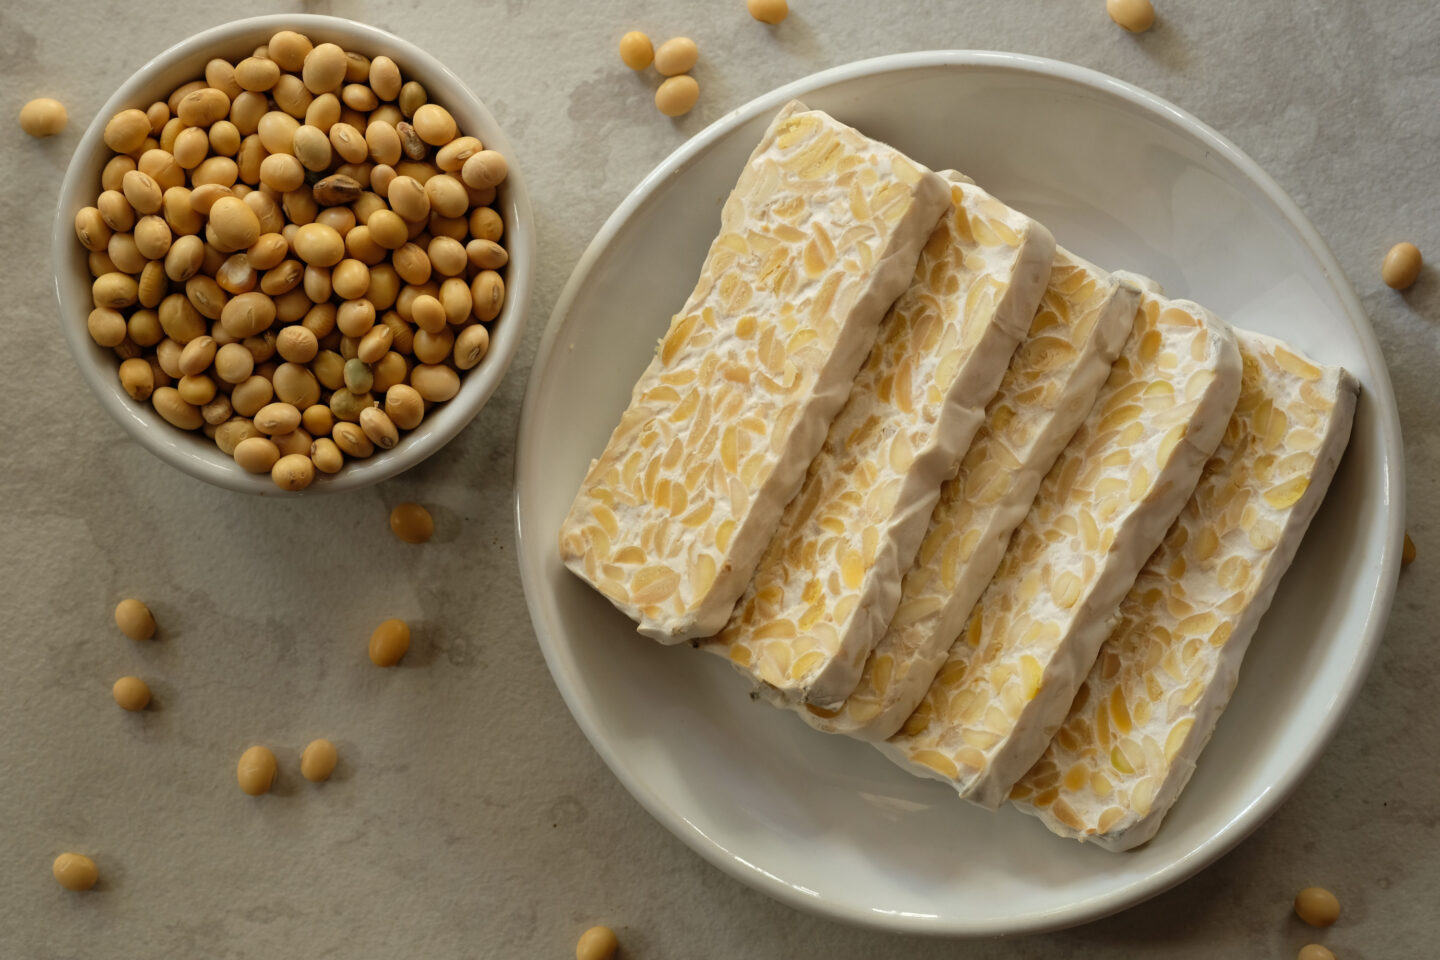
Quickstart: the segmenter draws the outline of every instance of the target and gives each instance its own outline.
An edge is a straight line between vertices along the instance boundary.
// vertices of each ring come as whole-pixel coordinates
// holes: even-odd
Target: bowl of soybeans
[[[487,108],[452,72],[415,45],[371,26],[322,15],[275,15],[237,21],[184,40],[144,65],[102,107],[78,144],[60,193],[52,245],[62,328],[81,371],[105,409],[146,449],[193,476],[236,491],[284,496],[360,488],[398,474],[433,454],[469,424],[497,388],[521,340],[534,261],[533,219],[511,148]]]

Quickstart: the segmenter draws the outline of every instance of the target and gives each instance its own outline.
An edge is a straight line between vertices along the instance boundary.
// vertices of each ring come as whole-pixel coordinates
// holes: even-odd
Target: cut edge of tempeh
[[[956,477],[947,482],[931,515],[918,557],[904,578],[897,612],[866,662],[858,687],[836,712],[809,707],[799,713],[815,729],[868,741],[883,741],[897,732],[922,698],[1000,562],[1011,534],[1025,517],[1045,475],[1089,413],[1130,332],[1142,289],[1123,275],[1109,273],[1058,247],[1051,279],[1026,340],[1016,352]],[[1041,429],[1015,435],[1026,397],[1043,390],[1059,375],[1050,354],[1063,313],[1070,317],[1070,336],[1083,338],[1055,399],[1039,398],[1046,416]],[[945,574],[953,551],[957,567],[952,578]],[[987,506],[982,502],[994,488],[999,498]],[[1098,296],[1076,297],[1100,285]],[[1007,473],[1003,459],[1019,460]],[[965,541],[973,534],[974,543],[967,555]],[[905,613],[910,606],[926,611],[912,615]]]
[[[872,350],[795,499],[787,506],[778,530],[725,630],[703,648],[726,658],[757,682],[762,696],[779,705],[840,703],[858,681],[860,668],[898,603],[902,570],[913,560],[943,482],[953,474],[1030,323],[1048,279],[1056,245],[1045,226],[1011,209],[955,171],[943,172],[951,187],[952,213],[942,218],[921,255],[910,286],[891,309]]]
[[[1241,399],[1223,440],[1189,503],[1121,605],[1122,621],[1104,645],[1063,725],[1041,759],[1013,789],[1011,802],[1059,835],[1087,841],[1110,851],[1130,850],[1152,839],[1189,779],[1232,694],[1247,649],[1328,490],[1350,437],[1359,386],[1343,367],[1316,364],[1281,340],[1237,329],[1245,370]],[[1167,712],[1164,732],[1151,727],[1144,737],[1133,737],[1163,705],[1155,699],[1138,700],[1126,686],[1142,686],[1147,697],[1153,691],[1188,708],[1178,718]],[[1197,630],[1195,654],[1219,646],[1198,676],[1182,666],[1181,640]],[[1310,470],[1277,477],[1257,476],[1258,470],[1277,470],[1314,440]],[[1318,416],[1316,400],[1332,402],[1321,434],[1295,420]],[[1248,599],[1231,581],[1258,568]],[[1193,605],[1200,586],[1212,591],[1211,604]],[[1249,531],[1242,525],[1251,505],[1256,508]],[[1238,596],[1244,606],[1237,612],[1224,609]],[[1198,683],[1193,709],[1183,702]],[[1165,623],[1156,622],[1163,600]],[[1283,512],[1278,534],[1271,529]],[[1158,627],[1172,642],[1159,640]],[[1217,621],[1212,632],[1206,614]]]
[[[1194,489],[1205,461],[1218,445],[1238,396],[1242,369],[1235,337],[1226,325],[1198,304],[1146,293],[1137,312],[1136,325],[1094,410],[1051,470],[1032,510],[1013,538],[999,570],[920,707],[896,736],[876,747],[909,771],[949,783],[962,797],[992,810],[1004,802],[1014,784],[1042,755],[1117,618],[1120,602]],[[1166,341],[1160,327],[1187,325],[1206,330],[1208,345],[1203,363],[1184,386],[1187,404],[1195,402],[1183,425],[1169,422],[1157,449],[1164,460],[1153,478],[1142,464],[1145,480],[1117,527],[1107,527],[1106,563],[1073,591],[1056,575],[1048,586],[1048,600],[1040,601],[1038,576],[1052,565],[1038,560],[1046,550],[1044,515],[1056,509],[1043,499],[1051,481],[1067,490],[1061,507],[1068,507],[1078,471],[1086,455],[1128,455],[1145,431],[1131,441],[1113,431],[1111,418],[1128,409],[1138,393],[1126,394],[1137,379],[1152,385],[1163,381]],[[1012,593],[1030,610],[1079,610],[1057,622],[1036,620],[1024,611],[1000,629],[1001,639],[982,632],[984,614],[1004,613]],[[945,736],[957,720],[983,718],[1001,728],[997,734],[966,726],[961,744],[950,753],[914,743],[925,734]],[[1133,376],[1129,371],[1137,362],[1155,374]],[[931,701],[936,696],[944,702],[943,718]],[[1096,476],[1095,497],[1108,478]],[[1117,422],[1139,424],[1134,413]],[[986,693],[977,688],[989,683],[997,686]],[[971,742],[985,733],[983,747]],[[1197,398],[1187,396],[1198,382]],[[976,647],[974,658],[962,645]],[[1069,515],[1062,509],[1057,524]]]
[[[923,245],[948,203],[948,187],[940,177],[892,148],[794,100],[779,112],[747,162],[722,211],[721,226],[694,289],[674,318],[599,459],[593,460],[558,536],[562,562],[636,622],[640,633],[667,644],[714,634],[724,625],[792,496],[798,488],[873,341],[883,315],[908,284]],[[715,419],[705,391],[691,389],[683,397],[661,378],[687,365],[722,379],[754,377],[736,416],[760,421],[763,445],[780,449],[752,470],[717,480],[719,444],[712,431],[699,431],[688,449],[681,439],[686,428]],[[783,395],[798,379],[805,396],[758,417],[753,400],[772,381]],[[681,490],[650,475],[676,442],[680,444]],[[791,201],[802,211],[824,202],[823,215],[805,218],[803,231],[786,220]],[[780,329],[791,320],[816,326],[829,341],[802,343],[802,328]],[[768,348],[764,358],[745,343],[746,324],[764,328],[751,338]],[[651,430],[676,433],[655,443],[658,453],[637,442]],[[636,452],[648,455],[643,475],[624,477]],[[694,471],[700,479],[690,498],[684,480]],[[708,392],[731,402],[723,384]],[[771,375],[770,362],[777,349],[780,368]],[[835,171],[853,160],[850,178]],[[738,275],[726,270],[747,257]],[[780,189],[786,182],[815,190]],[[822,224],[826,219],[837,237],[828,237]],[[846,274],[850,262],[863,269]]]

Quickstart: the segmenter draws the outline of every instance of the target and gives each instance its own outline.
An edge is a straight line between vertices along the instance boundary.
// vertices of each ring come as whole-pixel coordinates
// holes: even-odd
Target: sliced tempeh
[[[1015,533],[997,572],[922,702],[896,736],[879,747],[913,772],[950,783],[961,796],[992,809],[999,806],[1015,783],[1043,753],[1118,616],[1119,603],[1195,488],[1203,465],[1219,443],[1238,397],[1242,369],[1235,339],[1228,327],[1196,304],[1145,293],[1132,332],[1093,410],[1044,480],[1031,510]]]
[[[703,648],[725,657],[761,684],[767,696],[783,703],[840,704],[854,687],[866,657],[884,630],[899,600],[901,576],[914,558],[940,490],[972,440],[1046,286],[1055,247],[1048,229],[1006,206],[958,174],[948,172],[953,212],[942,218],[921,255],[911,283],[884,321],[877,341],[794,500],[787,505],[779,528],[727,627]]]
[[[1057,250],[1049,283],[1026,338],[1017,350],[956,477],[945,483],[914,563],[904,578],[897,612],[867,661],[858,686],[837,712],[809,706],[801,714],[814,728],[868,740],[883,740],[894,734],[918,705],[999,564],[1011,535],[1027,514],[1044,477],[1089,412],[1129,334],[1140,296],[1140,288],[1087,264],[1062,248]]]
[[[599,459],[592,463],[559,534],[561,561],[638,623],[640,632],[667,644],[711,635],[723,627],[850,389],[887,309],[907,287],[923,246],[950,202],[947,182],[893,149],[794,101],[780,112],[751,156],[722,211],[721,231],[709,250],[699,281],[634,388],[629,406]]]
[[[1044,756],[1013,789],[1010,799],[1022,810],[1040,817],[1052,831],[1117,851],[1149,841],[1186,783],[1232,692],[1249,642],[1327,489],[1349,438],[1359,387],[1342,368],[1316,365],[1278,340],[1237,330],[1244,369],[1240,398],[1221,445],[1207,464],[1197,490],[1121,604],[1121,620],[1107,641]]]

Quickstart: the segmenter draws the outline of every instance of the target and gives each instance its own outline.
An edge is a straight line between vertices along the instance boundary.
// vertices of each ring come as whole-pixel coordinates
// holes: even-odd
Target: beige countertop
[[[586,925],[610,923],[630,958],[1289,957],[1308,939],[1287,908],[1298,887],[1317,882],[1337,891],[1346,912],[1324,939],[1343,960],[1427,956],[1440,933],[1440,767],[1432,759],[1440,718],[1433,706],[1440,665],[1432,640],[1440,601],[1427,587],[1440,554],[1440,439],[1431,422],[1440,388],[1440,282],[1434,267],[1403,297],[1380,284],[1379,261],[1392,242],[1409,238],[1440,262],[1440,9],[1431,0],[1270,2],[1159,0],[1160,26],[1137,38],[1113,27],[1100,0],[876,4],[849,0],[792,0],[792,18],[772,33],[753,29],[740,0],[681,3],[555,0],[184,4],[165,14],[150,4],[9,2],[0,7],[1,210],[6,385],[0,391],[0,562],[6,646],[0,673],[0,956],[20,958],[566,958]],[[865,932],[789,910],[718,872],[649,818],[602,764],[566,711],[535,644],[515,564],[511,477],[515,425],[536,342],[567,275],[606,216],[655,163],[712,120],[771,88],[823,68],[875,55],[943,47],[1011,50],[1068,60],[1140,85],[1194,113],[1254,156],[1295,199],[1330,244],[1373,320],[1391,366],[1408,446],[1409,524],[1420,558],[1403,576],[1384,645],[1358,701],[1323,759],[1273,819],[1208,871],[1143,906],[1069,932],[964,946]],[[55,198],[71,150],[101,102],[144,60],[185,36],[233,17],[288,10],[349,16],[397,33],[433,52],[486,100],[511,139],[530,186],[539,232],[539,262],[526,342],[495,398],[458,440],[418,469],[367,491],[288,502],[227,493],[178,474],[129,440],[86,390],[58,333],[47,246]],[[654,112],[649,82],[622,68],[613,49],[620,33],[633,27],[699,41],[701,104],[676,123]],[[283,774],[275,793],[257,804],[234,787],[235,759],[255,741],[275,747]],[[391,615],[415,623],[415,645],[400,670],[377,671],[363,655],[371,627]],[[23,101],[46,94],[69,105],[69,129],[45,143],[24,138],[12,120]],[[389,506],[413,498],[431,505],[439,533],[421,550],[397,542],[385,524]],[[49,878],[51,858],[66,848],[92,853],[104,878],[92,895],[68,895]],[[113,630],[113,603],[131,594],[149,601],[162,627],[158,641],[137,646]],[[337,741],[342,761],[333,782],[317,790],[294,774],[300,749],[317,735]],[[109,683],[128,672],[150,679],[156,705],[143,715],[122,715],[110,700]]]

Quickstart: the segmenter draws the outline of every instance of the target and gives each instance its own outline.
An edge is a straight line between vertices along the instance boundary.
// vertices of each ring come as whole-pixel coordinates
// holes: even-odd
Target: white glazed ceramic
[[[1334,258],[1291,200],[1246,155],[1193,117],[1133,86],[1072,65],[1006,53],[932,52],[886,57],[832,69],[773,92],[728,115],[687,143],[647,176],[601,229],[564,289],[540,346],[519,431],[516,502],[521,569],[537,635],[559,689],[592,744],[630,791],[670,830],[729,873],[790,904],[849,921],[906,932],[980,936],[1059,928],[1122,909],[1185,879],[1231,848],[1272,813],[1322,751],[1360,686],[1382,632],[1396,582],[1403,517],[1401,445],[1394,396],[1371,328]],[[951,165],[1049,226],[1063,245],[1105,266],[1139,270],[1243,327],[1281,336],[1322,361],[1346,365],[1363,386],[1353,439],[1332,489],[1254,642],[1235,697],[1188,788],[1152,844],[1121,855],[1054,837],[1038,821],[1008,809],[994,814],[963,803],[944,785],[911,777],[865,744],[812,731],[794,716],[749,699],[744,681],[721,659],[641,638],[627,620],[560,566],[556,533],[590,458],[599,454],[670,316],[687,295],[718,224],[719,207],[774,111],[795,96],[939,169]]]
[[[431,101],[442,104],[454,115],[461,130],[510,158],[508,179],[498,188],[495,206],[502,217],[510,260],[505,272],[506,302],[490,328],[492,339],[483,363],[463,374],[458,395],[433,409],[418,428],[407,434],[397,446],[365,460],[350,460],[336,476],[319,475],[306,494],[343,491],[367,486],[411,468],[440,449],[472,420],[498,386],[522,338],[534,265],[534,223],[523,177],[511,147],[490,112],[451,71],[419,47],[379,29],[345,19],[317,15],[283,14],[240,20],[212,28],[171,47],[148,62],[114,93],[98,112],[77,146],[60,191],[51,244],[61,327],[82,374],[104,408],[145,448],[190,475],[233,490],[266,495],[296,496],[278,489],[267,475],[247,474],[200,433],[184,433],[162,420],[148,403],[136,403],[121,389],[114,352],[95,345],[86,332],[86,318],[93,305],[86,251],[77,243],[73,226],[75,214],[98,197],[100,172],[110,155],[102,140],[104,123],[119,110],[163,100],[180,84],[202,77],[207,60],[220,56],[237,63],[282,28],[300,31],[317,43],[329,41],[370,56],[386,55],[395,60],[406,77],[423,83]]]

